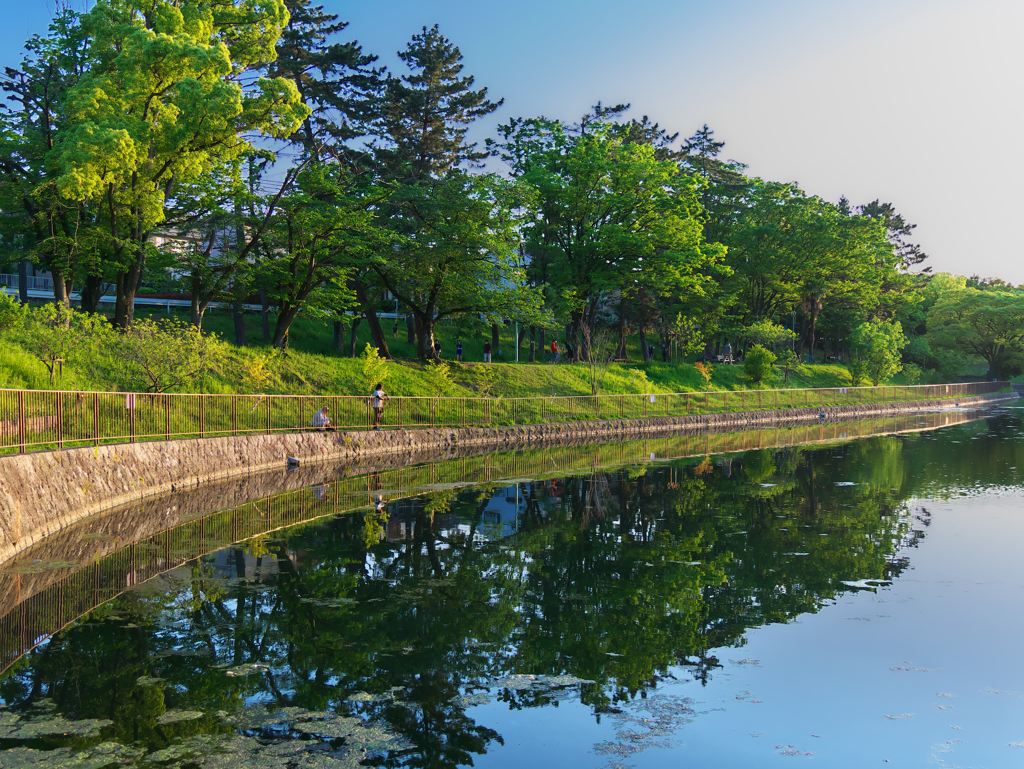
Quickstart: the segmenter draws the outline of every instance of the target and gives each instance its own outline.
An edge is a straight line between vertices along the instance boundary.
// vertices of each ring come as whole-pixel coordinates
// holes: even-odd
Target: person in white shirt
[[[382,383],[378,383],[375,387],[371,395],[374,414],[374,430],[381,430],[380,424],[383,412],[384,400],[390,400],[390,396],[385,393],[382,388]]]
[[[333,430],[330,426],[331,420],[329,414],[329,407],[325,406],[323,408],[315,413],[312,420],[312,427],[325,431],[330,429]]]

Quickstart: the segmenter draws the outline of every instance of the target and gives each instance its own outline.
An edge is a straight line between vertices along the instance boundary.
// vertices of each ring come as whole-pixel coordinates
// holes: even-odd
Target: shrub
[[[369,392],[379,383],[384,383],[390,375],[390,369],[387,360],[381,357],[376,347],[368,342],[361,356],[362,360],[362,370],[365,390]]]
[[[124,381],[133,389],[144,388],[151,393],[163,393],[179,387],[193,386],[224,357],[224,345],[213,335],[203,335],[197,327],[174,318],[158,321],[148,318],[135,320],[113,346],[113,353],[122,365]]]
[[[909,386],[913,386],[919,383],[922,375],[922,369],[917,364],[909,363],[904,365],[903,370],[905,383]]]
[[[755,345],[747,351],[744,362],[744,368],[747,375],[755,385],[760,385],[772,378],[773,372],[773,365],[777,358],[776,355],[759,344]]]
[[[25,309],[11,297],[5,293],[0,293],[0,335],[9,330],[14,329],[20,326],[24,317]]]
[[[900,352],[907,344],[900,322],[889,323],[878,321],[862,323],[854,330],[851,340],[851,350],[854,356],[854,362],[851,366],[851,373],[856,382],[859,374],[869,380],[876,386],[887,380],[900,371],[902,367]]]

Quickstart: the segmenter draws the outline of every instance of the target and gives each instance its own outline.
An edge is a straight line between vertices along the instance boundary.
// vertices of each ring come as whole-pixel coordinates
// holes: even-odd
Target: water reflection
[[[921,543],[930,519],[907,501],[952,479],[954,488],[1015,480],[1020,421],[1005,415],[931,434],[886,435],[820,447],[791,447],[580,471],[548,470],[543,477],[514,478],[526,465],[509,464],[510,478],[465,488],[435,467],[419,483],[433,490],[404,498],[408,485],[385,473],[345,482],[317,484],[270,507],[259,500],[126,547],[117,568],[93,570],[93,596],[112,599],[17,662],[1,681],[0,745],[23,752],[47,749],[88,761],[214,766],[250,759],[297,766],[372,763],[389,766],[466,766],[503,744],[504,735],[478,718],[473,708],[488,702],[523,711],[573,703],[615,727],[595,750],[612,761],[628,758],[706,712],[692,699],[654,694],[665,677],[684,674],[707,685],[751,629],[816,612],[846,591],[894,581],[908,566],[911,549]],[[246,533],[251,524],[263,533],[195,560],[187,551]],[[323,515],[326,506],[363,508],[360,513],[283,526]],[[43,728],[57,713],[69,738]],[[77,587],[86,593],[88,568]]]

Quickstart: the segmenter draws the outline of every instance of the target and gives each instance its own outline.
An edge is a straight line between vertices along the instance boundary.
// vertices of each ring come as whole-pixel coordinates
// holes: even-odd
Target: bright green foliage
[[[381,357],[376,347],[368,342],[362,354],[362,376],[366,392],[370,392],[379,383],[384,383],[391,373],[388,361]]]
[[[538,192],[538,214],[526,231],[526,244],[538,282],[549,283],[556,306],[566,314],[575,330],[584,320],[594,329],[597,304],[615,290],[630,298],[639,293],[679,299],[691,310],[715,287],[725,249],[704,243],[697,180],[684,174],[672,160],[660,160],[657,148],[647,143],[628,142],[625,127],[599,121],[588,124],[584,132],[571,132],[558,122],[517,120],[501,128],[504,140],[498,152],[513,165],[513,171]]]
[[[225,353],[224,345],[214,335],[204,335],[193,325],[173,318],[160,321],[147,318],[138,320],[117,339],[112,346],[115,355],[121,363],[124,380],[129,389],[137,390],[142,389],[151,393],[161,393],[180,388],[193,388],[204,374],[218,365]]]
[[[900,322],[889,323],[878,321],[862,323],[854,330],[851,340],[851,351],[854,357],[851,372],[856,386],[866,379],[876,386],[890,378],[901,370],[902,366],[900,353],[906,342]]]
[[[909,289],[909,278],[898,270],[900,261],[882,223],[866,217],[849,215],[839,207],[802,192],[796,186],[750,179],[747,194],[740,199],[725,241],[729,248],[727,262],[736,273],[727,286],[736,303],[733,311],[745,324],[754,319],[773,319],[798,309],[806,319],[807,343],[814,350],[819,321],[822,314],[847,323],[833,323],[832,335],[847,337],[849,328],[867,315],[888,316]]]
[[[763,319],[744,329],[744,334],[751,344],[758,345],[770,350],[776,350],[781,347],[791,347],[797,338],[797,334],[781,325],[767,319]]]
[[[928,318],[928,339],[933,349],[960,355],[976,356],[988,363],[990,376],[994,378],[1012,377],[1024,371],[1024,291],[1012,290],[984,290],[966,288],[962,290],[951,290],[941,293]]]
[[[25,312],[25,308],[14,300],[12,297],[5,293],[0,293],[0,336],[9,331],[20,327],[24,319]]]
[[[400,239],[394,252],[369,264],[383,285],[409,309],[416,321],[419,359],[433,358],[434,328],[439,321],[464,315],[482,314],[496,321],[512,317],[528,322],[542,319],[539,293],[526,286],[525,269],[517,243],[529,192],[521,185],[492,174],[474,176],[454,170],[443,177],[400,186],[390,200],[395,212],[390,224]]]
[[[433,359],[426,364],[424,369],[427,379],[427,383],[433,395],[440,397],[448,395],[455,387],[451,372],[448,365],[444,360]]]
[[[36,307],[28,312],[21,339],[23,346],[48,368],[50,386],[62,377],[64,367],[85,359],[103,345],[109,335],[110,330],[105,318],[69,309],[62,304],[54,303]]]
[[[280,199],[264,237],[264,260],[257,274],[268,295],[279,309],[273,340],[274,347],[284,347],[290,327],[300,312],[327,318],[352,305],[354,297],[348,286],[348,279],[352,272],[382,260],[389,241],[388,234],[380,228],[371,209],[381,204],[385,197],[382,188],[366,175],[346,164],[313,164],[299,173],[295,187]]]
[[[904,383],[909,386],[913,386],[919,383],[921,378],[922,372],[921,367],[912,363],[908,363],[903,366]]]
[[[746,352],[744,362],[744,370],[752,382],[756,385],[761,385],[771,380],[773,372],[773,365],[777,358],[775,354],[759,344],[755,344]]]
[[[243,74],[275,58],[274,45],[289,17],[283,0],[100,0],[81,21],[95,55],[92,66],[69,91],[66,106],[68,124],[52,154],[57,191],[70,201],[94,201],[102,215],[106,244],[119,268],[116,325],[127,326],[133,318],[133,298],[146,258],[146,245],[153,229],[163,221],[165,204],[177,185],[195,182],[218,162],[237,157],[252,147],[243,135],[255,133],[286,137],[309,114],[291,80],[258,78],[252,87],[242,87]]]

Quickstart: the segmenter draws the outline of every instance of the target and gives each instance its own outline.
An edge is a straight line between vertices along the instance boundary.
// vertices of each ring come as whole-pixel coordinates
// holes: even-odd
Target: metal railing
[[[0,390],[0,453],[140,441],[313,431],[313,415],[325,405],[330,409],[331,427],[340,430],[369,430],[375,422],[370,397],[330,395],[304,396],[271,395],[167,394],[19,390]],[[384,406],[382,428],[486,427],[598,420],[639,419],[800,408],[823,408],[918,401],[946,400],[996,392],[1010,385],[1002,381],[935,385],[698,392],[685,393],[501,398],[392,397]]]

